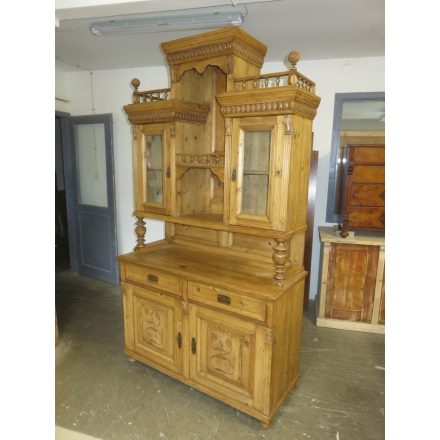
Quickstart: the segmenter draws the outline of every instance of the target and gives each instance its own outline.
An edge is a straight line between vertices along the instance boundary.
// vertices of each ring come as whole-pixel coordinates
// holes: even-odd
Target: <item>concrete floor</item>
[[[295,392],[289,396],[274,419],[272,428],[264,431],[256,420],[138,362],[130,363],[123,353],[123,328],[121,295],[118,287],[60,270],[56,275],[56,301],[60,338],[60,343],[56,350],[56,425],[105,440],[151,439],[168,440],[245,440],[249,439],[384,440],[384,335],[379,335],[315,327],[313,305],[304,318],[301,357],[301,377]]]

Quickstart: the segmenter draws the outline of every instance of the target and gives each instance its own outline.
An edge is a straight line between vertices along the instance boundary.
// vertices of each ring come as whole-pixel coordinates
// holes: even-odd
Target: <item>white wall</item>
[[[316,297],[320,247],[317,226],[325,224],[326,203],[335,93],[385,91],[384,57],[302,61],[298,63],[299,71],[317,83],[317,93],[321,98],[321,103],[314,121],[314,148],[319,150],[319,158],[317,188],[317,200],[315,210],[315,224],[311,279],[310,298]],[[135,242],[133,208],[131,129],[122,109],[123,105],[131,102],[130,80],[136,76],[141,82],[140,90],[169,87],[168,70],[163,66],[149,68],[127,69],[93,72],[93,85],[95,105],[95,113],[113,113],[113,134],[114,142],[118,245],[120,254],[131,251]],[[92,114],[91,86],[90,75],[87,71],[66,74],[67,93],[71,115]],[[154,241],[163,237],[163,223],[154,221],[147,221],[147,241]],[[262,73],[287,70],[287,66],[282,62],[264,63]]]
[[[67,101],[66,82],[66,77],[65,73],[56,69],[55,74],[55,110],[67,113],[69,112],[69,103],[64,101]]]

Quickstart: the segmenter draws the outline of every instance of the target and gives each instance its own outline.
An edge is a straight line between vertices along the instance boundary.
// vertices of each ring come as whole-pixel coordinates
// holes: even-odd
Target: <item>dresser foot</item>
[[[260,424],[261,428],[265,429],[269,429],[272,425],[272,421],[268,422],[266,422],[260,421]]]
[[[136,362],[136,359],[129,357],[127,357],[128,361],[134,363],[132,362]]]

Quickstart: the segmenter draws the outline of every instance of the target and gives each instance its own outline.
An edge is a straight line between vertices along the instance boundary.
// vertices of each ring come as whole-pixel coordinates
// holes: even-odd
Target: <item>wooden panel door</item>
[[[284,159],[283,138],[283,124],[276,117],[256,118],[233,119],[232,131],[231,164],[230,223],[238,225],[275,229],[280,229],[280,206],[284,204],[281,198],[282,178],[289,178],[283,175],[282,171]]]
[[[126,283],[126,288],[132,296],[133,328],[133,341],[134,351],[140,355],[148,361],[152,361],[175,372],[182,373],[182,345],[183,345],[181,300],[170,295],[163,294],[153,290],[132,286]]]
[[[70,177],[68,186],[72,191],[73,201],[72,205],[73,209],[69,219],[68,226],[75,230],[77,261],[74,265],[80,274],[114,284],[118,284],[118,268],[116,262],[117,248],[116,225],[116,207],[115,203],[113,149],[112,118],[111,114],[75,116],[70,119],[73,136],[72,150],[70,158],[72,167],[68,173]]]
[[[367,322],[371,322],[372,316],[379,251],[379,246],[371,246],[347,244],[332,244],[330,254],[326,306],[325,309],[325,317],[328,318]]]
[[[270,331],[261,325],[206,308],[190,304],[190,323],[191,345],[190,375],[191,379],[208,388],[230,399],[231,398],[264,412],[268,412],[269,398],[269,386],[271,355],[271,348],[270,339],[266,334]]]

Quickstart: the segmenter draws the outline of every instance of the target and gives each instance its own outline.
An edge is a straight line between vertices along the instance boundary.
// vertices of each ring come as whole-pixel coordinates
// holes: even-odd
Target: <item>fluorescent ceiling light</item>
[[[150,14],[141,18],[124,18],[92,23],[90,26],[90,30],[94,36],[115,35],[122,35],[183,30],[208,29],[231,26],[239,26],[243,24],[245,15],[243,11],[236,7],[225,7],[221,8],[207,8],[188,10],[173,11],[168,13]]]

